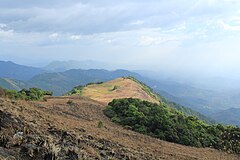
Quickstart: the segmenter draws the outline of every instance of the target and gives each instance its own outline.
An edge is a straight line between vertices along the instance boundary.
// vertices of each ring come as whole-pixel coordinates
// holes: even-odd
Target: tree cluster
[[[215,125],[209,125],[204,122],[193,116],[188,116],[170,107],[163,103],[161,104],[156,104],[141,100],[137,99],[129,98],[124,99],[112,100],[104,111],[104,112],[112,121],[119,124],[138,132],[165,140],[171,142],[177,143],[190,146],[201,147],[210,147],[229,152],[234,153],[240,153],[240,128],[231,126]]]
[[[53,93],[49,91],[45,91],[37,88],[23,89],[19,91],[12,90],[8,90],[0,88],[0,97],[6,97],[12,99],[14,99],[19,100],[17,99],[26,100],[32,100],[34,101],[43,99],[44,96],[52,96]]]

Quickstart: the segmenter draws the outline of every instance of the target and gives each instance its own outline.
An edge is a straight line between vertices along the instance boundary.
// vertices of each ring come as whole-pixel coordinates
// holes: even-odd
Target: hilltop
[[[144,86],[129,78],[118,78],[116,79],[102,83],[91,83],[85,86],[86,87],[79,88],[79,92],[70,91],[68,94],[78,94],[82,96],[88,97],[101,103],[106,104],[110,102],[114,99],[127,98],[136,98],[145,100],[151,102],[155,103],[159,103],[159,98],[150,92],[147,92],[145,87]]]

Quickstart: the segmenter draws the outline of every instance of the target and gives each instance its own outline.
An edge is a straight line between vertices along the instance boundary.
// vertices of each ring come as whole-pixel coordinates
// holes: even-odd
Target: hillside
[[[238,155],[230,154],[213,149],[189,147],[164,141],[137,133],[112,123],[109,119],[105,117],[102,111],[105,107],[97,102],[84,97],[50,97],[45,101],[28,102],[26,101],[17,101],[0,98],[1,105],[0,112],[1,127],[0,134],[0,159],[14,159],[13,156],[17,159],[27,160],[31,159],[40,160],[44,159],[48,160],[53,159],[70,159],[74,160],[81,159],[140,159],[156,159],[189,160],[195,159],[198,160],[206,159],[217,160],[236,160],[240,158]]]
[[[231,125],[235,125],[240,126],[240,118],[239,120],[240,114],[240,108],[229,108],[231,109],[224,110],[216,113],[211,116],[217,121],[221,123]]]
[[[155,103],[163,102],[170,106],[171,107],[183,112],[187,115],[194,116],[198,117],[199,119],[203,120],[208,123],[211,124],[215,123],[215,121],[199,113],[194,111],[189,108],[182,106],[176,103],[172,102],[161,96],[153,92],[153,90],[149,87],[143,83],[132,77],[127,77],[125,78],[118,78],[107,82],[97,83],[90,83],[85,86],[79,86],[68,92],[66,95],[79,95],[87,97],[100,102],[106,105],[114,99],[127,98],[136,98],[144,100]]]
[[[114,99],[127,98],[131,98],[129,97],[142,99],[155,103],[159,103],[159,101],[157,98],[150,94],[145,91],[143,86],[130,79],[126,78],[118,78],[104,83],[92,84],[86,85],[81,91],[81,95],[103,103],[104,104],[106,104],[110,102]]]
[[[20,80],[27,80],[31,79],[34,76],[42,73],[45,72],[43,69],[41,69],[33,67],[21,65],[14,63],[10,61],[0,61],[0,78],[8,78]]]
[[[0,78],[0,87],[5,88],[11,90],[17,90],[17,91],[22,89],[22,88],[26,87],[24,82],[22,81],[12,79],[6,78]]]
[[[123,99],[116,99],[109,103],[107,107],[104,111],[105,115],[109,117],[114,123],[121,125],[137,132],[171,142],[182,144],[190,146],[201,147],[209,147],[217,149],[231,153],[236,153],[240,154],[240,128],[231,126],[224,126],[219,124],[215,125],[210,125],[203,122],[192,116],[187,116],[177,110],[170,107],[163,103],[159,104],[149,102],[133,98],[127,98]]]

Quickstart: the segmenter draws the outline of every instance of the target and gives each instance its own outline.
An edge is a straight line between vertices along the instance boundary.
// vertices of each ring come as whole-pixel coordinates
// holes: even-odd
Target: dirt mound
[[[229,154],[212,149],[205,148],[205,149],[184,146],[170,143],[136,133],[121,127],[111,122],[102,113],[104,106],[95,101],[81,97],[50,97],[47,101],[37,102],[16,101],[5,99],[0,99],[0,159],[17,159],[28,160],[33,159],[37,160],[46,159],[67,159],[71,160],[86,159],[158,159],[184,159],[188,160],[197,159],[230,159],[228,160],[240,159],[238,155]]]

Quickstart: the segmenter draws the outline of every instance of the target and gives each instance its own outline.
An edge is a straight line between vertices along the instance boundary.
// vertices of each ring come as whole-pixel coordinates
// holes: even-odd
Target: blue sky
[[[122,66],[132,64],[138,65],[140,69],[164,70],[179,71],[198,72],[210,74],[223,75],[230,72],[234,74],[240,70],[240,44],[240,1],[236,0],[153,0],[146,1],[142,0],[124,0],[120,1],[110,0],[101,1],[93,0],[51,0],[50,2],[46,0],[37,1],[29,0],[0,0],[0,59],[5,60],[12,60],[19,63],[34,64],[56,60],[92,60],[123,64]]]

